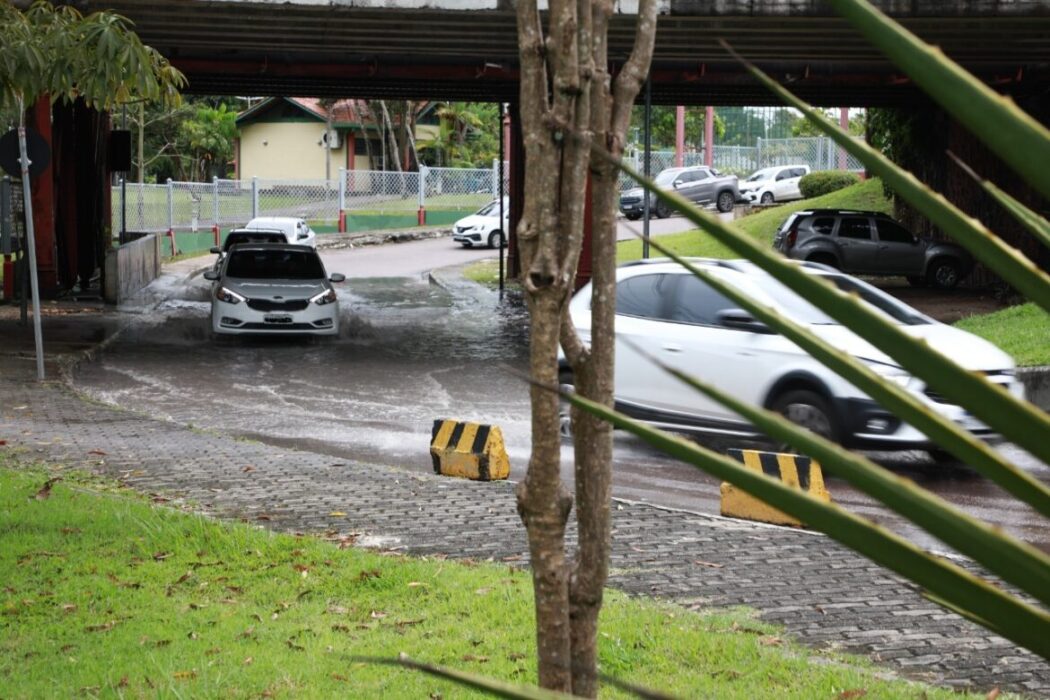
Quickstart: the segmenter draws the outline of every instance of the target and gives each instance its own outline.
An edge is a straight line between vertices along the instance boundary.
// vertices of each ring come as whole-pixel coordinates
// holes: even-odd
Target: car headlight
[[[907,388],[915,378],[903,369],[897,366],[884,363],[867,360],[863,360],[867,366],[882,378],[900,386]]]
[[[337,299],[336,293],[332,289],[328,289],[311,298],[310,301],[319,305],[325,305],[336,301]]]
[[[220,287],[215,294],[215,298],[226,303],[232,304],[236,304],[246,300],[246,297],[240,295],[225,287]]]

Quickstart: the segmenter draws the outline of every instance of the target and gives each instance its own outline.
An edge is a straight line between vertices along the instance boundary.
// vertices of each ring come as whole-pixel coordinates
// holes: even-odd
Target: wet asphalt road
[[[406,244],[324,252],[327,268],[349,276],[340,289],[342,333],[334,339],[210,338],[208,284],[198,276],[190,280],[166,276],[155,282],[156,293],[172,297],[153,311],[142,315],[94,361],[81,366],[77,386],[97,399],[182,423],[353,460],[430,471],[428,448],[432,421],[440,417],[494,423],[503,429],[512,465],[511,479],[522,479],[528,458],[529,418],[527,390],[520,376],[527,363],[527,318],[519,299],[468,286],[451,294],[425,280],[424,270],[493,255],[494,251],[463,250],[445,238]],[[631,436],[617,434],[613,492],[620,498],[710,514],[719,512],[718,482],[689,467],[669,460]],[[970,470],[937,468],[922,452],[892,456],[876,455],[880,462],[972,513],[1050,552],[1050,532],[1043,520]],[[837,503],[902,533],[924,546],[939,549],[943,546],[832,476],[827,485]],[[1015,462],[1050,483],[1050,468],[1010,445],[1002,447]],[[563,479],[572,479],[572,444],[563,443]]]

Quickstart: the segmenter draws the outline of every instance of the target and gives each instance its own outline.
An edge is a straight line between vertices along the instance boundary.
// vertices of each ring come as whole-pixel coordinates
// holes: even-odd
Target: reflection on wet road
[[[431,470],[428,447],[433,419],[450,418],[495,423],[503,429],[512,463],[511,479],[522,479],[528,458],[530,426],[527,388],[522,378],[527,368],[527,319],[520,300],[481,290],[454,296],[415,277],[353,278],[339,289],[343,332],[335,339],[210,338],[207,283],[198,277],[188,282],[164,277],[157,284],[170,299],[144,314],[93,362],[83,364],[77,378],[78,387],[100,400],[181,423],[345,458],[418,470]],[[691,467],[667,459],[630,435],[617,434],[613,492],[621,498],[705,513],[718,513],[718,483]],[[972,513],[1050,551],[1050,533],[1042,520],[972,471],[937,468],[921,452],[880,457],[879,461]],[[927,547],[944,548],[831,475],[827,485],[837,503],[899,531]],[[1050,483],[1050,469],[1014,447],[1003,447],[1012,460]],[[572,480],[571,443],[563,444],[563,479]]]

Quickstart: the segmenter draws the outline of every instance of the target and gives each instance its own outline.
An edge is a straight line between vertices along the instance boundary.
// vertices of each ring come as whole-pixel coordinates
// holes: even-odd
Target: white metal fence
[[[209,183],[175,182],[142,185],[130,182],[113,187],[113,232],[209,231],[242,225],[256,216],[293,216],[307,219],[315,225],[333,225],[340,221],[351,230],[412,225],[425,210],[428,223],[445,224],[475,210],[497,197],[499,187],[498,162],[494,160],[491,168],[423,168],[418,172],[340,170],[338,180],[278,180],[253,178],[249,180],[214,180]],[[760,139],[755,147],[714,145],[713,163],[716,168],[743,176],[761,168],[775,165],[806,164],[813,170],[862,170],[862,165],[825,137],[787,139]],[[673,151],[652,151],[650,160],[652,175],[675,164]],[[703,152],[684,153],[685,166],[704,163]],[[642,171],[642,153],[635,151],[626,158],[637,171]],[[621,191],[636,185],[631,177],[620,176]],[[504,166],[504,192],[509,192],[509,167]]]

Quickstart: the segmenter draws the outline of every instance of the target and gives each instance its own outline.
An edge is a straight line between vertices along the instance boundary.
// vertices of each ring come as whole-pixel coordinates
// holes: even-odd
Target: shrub
[[[827,194],[858,183],[861,179],[856,173],[845,171],[817,171],[806,175],[800,179],[799,186],[802,196],[807,199]]]

